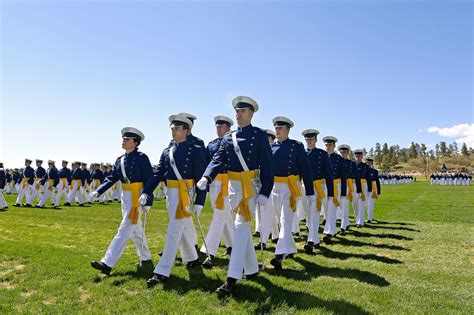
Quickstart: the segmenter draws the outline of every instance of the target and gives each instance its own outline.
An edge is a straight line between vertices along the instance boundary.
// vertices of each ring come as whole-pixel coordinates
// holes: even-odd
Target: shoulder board
[[[139,151],[139,155],[142,156],[145,154],[141,152],[140,153]]]
[[[302,145],[302,142],[298,141],[299,140],[292,139],[293,142],[299,145]]]
[[[229,136],[237,130],[231,130],[227,132],[224,136]]]
[[[213,140],[208,143],[208,144],[212,144],[217,142],[221,139],[219,138],[217,138]]]
[[[197,148],[202,148],[202,146],[195,144],[194,143],[194,147]]]

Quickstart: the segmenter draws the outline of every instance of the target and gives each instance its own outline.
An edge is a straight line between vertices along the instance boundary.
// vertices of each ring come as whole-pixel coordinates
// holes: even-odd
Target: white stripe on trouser
[[[38,204],[40,206],[44,206],[44,205],[48,199],[49,198],[51,198],[51,200],[53,203],[54,205],[55,201],[55,197],[53,191],[51,191],[48,189],[50,185],[50,183],[49,182],[45,182],[44,189],[45,187],[45,191]]]
[[[349,218],[350,201],[347,197],[340,198],[342,199],[341,206],[342,211],[341,228],[345,230],[346,230],[350,223]],[[352,183],[353,192],[351,193],[348,188],[347,191],[347,195],[352,193],[352,201],[354,205],[355,196],[357,195],[356,191],[356,184]]]
[[[215,209],[215,203],[218,195],[221,190],[222,180],[216,180],[211,183],[209,188],[211,204],[214,211],[212,220],[210,224],[206,238],[206,243],[208,247],[209,254],[215,256],[221,240],[223,237],[226,247],[232,247],[233,229],[231,210],[230,203],[228,196],[224,196],[224,209]],[[203,244],[200,250],[203,253],[207,253],[204,244]]]
[[[258,264],[254,247],[252,240],[250,226],[250,221],[245,221],[241,215],[237,213],[235,218],[234,225],[233,247],[228,269],[228,277],[230,277],[238,280],[242,279],[242,271],[246,276],[258,272]],[[243,196],[241,182],[234,180],[229,180],[229,197],[232,209],[237,209],[238,206]],[[247,200],[252,218],[255,215],[256,201],[255,197]],[[254,188],[254,197],[257,193]]]
[[[368,212],[368,220],[371,221],[373,220],[374,209],[375,201],[377,199],[374,199],[370,196],[369,195],[368,202],[368,206],[367,204]]]
[[[27,184],[26,183],[24,188],[21,188],[21,184],[20,183],[18,190],[19,192],[16,200],[16,204],[21,204],[23,200],[24,196],[25,197],[25,201],[27,201],[31,193],[31,185]]]
[[[329,197],[327,199],[326,206],[327,204],[326,213],[326,222],[323,233],[325,234],[334,236],[337,232],[336,221],[336,216],[337,208],[333,202],[333,198]],[[341,202],[340,193],[341,192],[340,188],[340,184],[336,184],[338,185],[338,191],[339,193],[337,197],[339,201],[340,202]]]
[[[56,187],[57,188],[57,192],[55,198],[55,206],[58,206],[60,201],[63,194],[65,195],[66,200],[67,202],[67,185],[64,185],[62,181],[60,181]]]
[[[297,249],[294,241],[292,233],[293,219],[295,214],[290,207],[290,197],[291,193],[287,183],[274,183],[274,186],[271,195],[275,209],[280,209],[281,215],[280,219],[281,227],[279,235],[279,239],[275,251],[275,255],[296,253]]]
[[[72,188],[73,189],[70,189],[67,200],[70,204],[73,204],[75,199],[77,199],[80,204],[82,204],[84,202],[82,198],[82,196],[79,189],[78,184],[79,183],[75,182]]]
[[[166,201],[169,217],[166,239],[166,243],[163,252],[162,256],[153,272],[168,277],[169,277],[179,248],[183,262],[188,262],[198,259],[198,255],[195,248],[193,233],[195,234],[195,228],[191,217],[187,217],[182,219],[176,219],[176,211],[179,200],[179,189],[175,188],[168,188]]]
[[[307,219],[309,221],[308,225],[309,229],[308,236],[308,242],[312,242],[316,244],[320,243],[319,234],[320,214],[321,216],[320,211],[319,212],[316,206],[314,209],[310,209],[309,212],[309,220]],[[321,201],[322,205],[323,204],[327,203],[327,198],[323,197]],[[317,194],[316,195],[316,205],[319,198]]]
[[[36,188],[40,181],[39,180],[35,180],[31,188],[31,193],[27,199],[27,203],[30,204],[32,204],[36,196],[37,198],[38,196],[38,200],[40,200],[42,196],[41,192],[41,188],[44,187],[40,185],[39,188]]]
[[[117,262],[122,255],[126,247],[128,240],[131,239],[135,246],[137,254],[141,260],[151,260],[151,255],[147,245],[146,236],[142,239],[143,231],[141,220],[141,210],[137,224],[132,224],[131,220],[128,218],[132,205],[132,191],[123,191],[121,198],[122,218],[121,223],[115,236],[108,247],[104,257],[101,261],[111,268],[115,266]],[[143,242],[143,252],[141,252],[142,246]]]
[[[5,189],[0,189],[0,208],[3,208],[8,206],[5,199],[3,195],[3,190]]]
[[[357,196],[357,209],[356,220],[356,224],[359,225],[364,226],[366,208],[367,206],[367,199],[369,198],[367,184],[365,183],[361,183],[361,188],[364,193],[366,201],[362,201],[362,199]]]

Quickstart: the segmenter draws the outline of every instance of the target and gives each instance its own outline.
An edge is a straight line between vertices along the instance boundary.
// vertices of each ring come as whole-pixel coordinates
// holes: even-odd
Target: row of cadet
[[[58,170],[55,165],[55,161],[48,160],[48,168],[42,167],[43,161],[40,159],[36,159],[36,169],[31,168],[32,160],[25,158],[25,167],[21,169],[14,169],[3,171],[3,164],[0,162],[0,189],[8,194],[18,194],[16,201],[14,206],[32,207],[33,203],[37,199],[36,207],[43,208],[49,199],[54,207],[58,207],[62,197],[65,199],[64,205],[69,206],[75,202],[82,206],[85,202],[92,203],[89,198],[89,193],[98,187],[112,171],[113,165],[107,164],[91,163],[89,170],[86,163],[76,161],[71,163],[72,169],[68,168],[69,161],[62,160],[62,168]],[[98,202],[103,203],[107,201],[120,200],[120,181],[99,198]]]
[[[431,185],[446,185],[453,186],[451,185],[458,186],[470,186],[472,181],[472,177],[470,174],[466,173],[434,173],[430,175],[430,179]]]
[[[411,183],[416,182],[416,178],[414,176],[408,175],[402,175],[388,174],[384,174],[380,176],[380,180],[381,184],[387,185],[407,183]]]
[[[99,261],[92,261],[91,266],[108,276],[120,258],[129,239],[133,241],[141,262],[152,263],[142,222],[146,222],[146,216],[153,202],[153,191],[164,181],[166,188],[166,205],[169,216],[166,240],[161,256],[147,284],[151,287],[169,280],[178,249],[187,268],[193,268],[199,266],[210,267],[220,242],[224,240],[230,257],[227,281],[216,290],[222,296],[233,294],[236,288],[236,282],[242,279],[243,273],[247,280],[258,277],[259,268],[249,222],[257,216],[262,254],[271,233],[276,243],[275,254],[270,263],[276,271],[283,269],[283,261],[297,253],[294,235],[295,218],[305,218],[308,235],[303,250],[309,255],[319,247],[319,225],[321,214],[325,217],[322,241],[328,245],[336,234],[344,236],[349,226],[349,206],[352,201],[358,228],[363,226],[366,210],[372,223],[375,201],[380,193],[380,182],[371,156],[363,157],[363,150],[354,150],[355,161],[347,159],[350,147],[344,144],[337,147],[341,155],[335,153],[337,138],[329,135],[323,138],[327,150],[315,148],[319,131],[312,129],[303,130],[306,147],[300,142],[289,138],[290,129],[295,125],[289,118],[278,116],[273,119],[274,130],[264,130],[250,124],[253,116],[258,110],[258,104],[248,96],[238,96],[233,101],[238,128],[232,132],[233,119],[221,115],[214,118],[217,138],[205,146],[203,141],[193,135],[192,130],[196,117],[186,113],[175,114],[169,117],[172,140],[161,154],[158,166],[152,169],[148,156],[138,150],[138,146],[145,138],[143,133],[136,128],[128,127],[122,129],[122,144],[125,154],[117,158],[112,174],[89,196],[93,199],[98,198],[118,181],[122,181],[122,221],[103,258]],[[204,235],[199,217],[209,191],[213,215],[206,237]],[[203,238],[203,244],[199,250],[197,234],[193,219],[193,213]],[[206,253],[207,258],[201,263],[198,252]],[[337,228],[338,215],[341,219],[340,232]]]

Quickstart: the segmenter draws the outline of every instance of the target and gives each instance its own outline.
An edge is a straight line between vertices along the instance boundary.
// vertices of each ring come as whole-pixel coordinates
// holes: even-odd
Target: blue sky
[[[3,0],[0,5],[1,62],[0,159],[9,167],[22,165],[24,157],[60,160],[64,159],[91,162],[114,161],[121,152],[120,128],[134,125],[147,135],[140,148],[155,162],[170,139],[168,116],[177,112],[189,112],[199,116],[193,132],[207,142],[216,137],[212,118],[219,114],[235,117],[230,102],[235,95],[248,95],[257,100],[261,109],[255,116],[254,125],[270,129],[272,116],[288,116],[296,125],[289,136],[301,140],[302,129],[317,128],[323,135],[333,135],[353,147],[372,147],[377,142],[406,146],[412,141],[433,145],[439,141],[453,142],[462,138],[474,146],[472,33],[473,7],[470,1],[186,1],[173,2],[153,1],[21,1]]]

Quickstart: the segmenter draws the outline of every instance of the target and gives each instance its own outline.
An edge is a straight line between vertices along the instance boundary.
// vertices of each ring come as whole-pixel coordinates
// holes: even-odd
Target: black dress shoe
[[[229,256],[231,256],[232,251],[232,247],[228,247],[227,249],[226,247],[226,254]]]
[[[272,239],[272,242],[273,244],[277,244],[279,239],[277,237],[276,239]]]
[[[372,220],[368,220],[369,225],[370,224],[373,224],[373,221]]]
[[[85,205],[82,203],[81,203],[77,206],[82,207]]]
[[[199,260],[200,259],[195,259],[197,260],[190,261],[186,263],[186,268],[192,268],[196,267],[200,265]]]
[[[346,231],[343,229],[342,228],[340,233],[342,236],[346,235]]]
[[[64,206],[71,206],[71,203],[67,202],[66,203],[65,201]]]
[[[281,255],[278,255],[272,259],[270,263],[274,268],[276,270],[282,270],[282,259]]]
[[[327,235],[323,237],[323,242],[327,244],[331,244],[331,237],[328,235]]]
[[[140,266],[140,262],[141,263],[143,267],[143,265],[149,265],[147,264],[153,265],[151,258],[150,260],[146,260],[140,261],[140,260],[136,263],[135,264],[136,266]]]
[[[317,243],[312,246],[315,248],[320,248],[320,243]]]
[[[261,250],[261,244],[259,243],[257,243],[254,247],[255,250]],[[266,245],[265,243],[262,244],[263,246],[264,251],[266,249]]]
[[[357,228],[361,228],[361,225],[357,224],[359,225],[356,225]]]
[[[147,280],[147,282],[148,288],[153,287],[158,284],[166,282],[168,279],[168,277],[158,274],[153,274],[155,275],[151,278]]]
[[[17,203],[16,203],[12,206],[17,207],[21,207],[21,204]]]
[[[312,254],[313,252],[313,242],[308,242],[308,243],[304,245],[304,249],[306,254]]]
[[[215,257],[212,255],[209,256],[211,257],[208,257],[204,260],[202,264],[203,268],[209,269],[212,268],[213,265],[212,260]]]
[[[235,282],[230,282],[228,279],[226,282],[215,290],[220,297],[226,297],[231,295],[234,294],[236,289]]]
[[[253,237],[260,237],[260,232],[256,231],[253,235]]]
[[[294,254],[292,253],[290,254],[288,254],[283,257],[286,259],[293,259],[294,258]]]
[[[101,262],[93,261],[92,260],[91,265],[94,269],[100,270],[103,274],[108,275],[110,275],[112,268],[108,266],[105,263]]]
[[[297,233],[293,233],[294,238],[295,237],[299,237],[300,236],[299,232],[295,232]]]
[[[252,274],[246,275],[245,276],[246,280],[252,280],[257,278],[259,274],[258,270],[257,272]]]
[[[322,225],[325,225],[326,223],[326,219],[324,219],[322,223]]]
[[[24,204],[24,207],[29,208],[33,206],[30,204]]]

